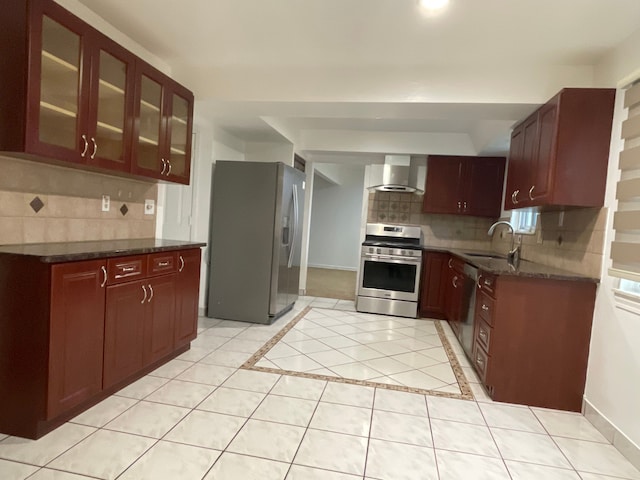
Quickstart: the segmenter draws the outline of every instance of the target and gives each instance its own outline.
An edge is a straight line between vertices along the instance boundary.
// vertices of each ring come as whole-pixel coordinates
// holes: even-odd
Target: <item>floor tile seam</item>
[[[441,478],[440,473],[440,468],[438,462],[438,460],[435,449],[435,439],[433,431],[432,421],[431,416],[428,399],[426,395],[424,397],[425,406],[427,411],[427,417],[429,425],[429,432],[431,440],[433,447],[434,462],[436,470],[437,478],[439,479]]]
[[[145,397],[141,399],[132,399],[136,401],[124,410],[114,417],[109,420],[103,425],[99,426],[83,424],[78,422],[72,421],[83,413],[77,415],[73,418],[67,421],[66,423],[72,423],[76,425],[82,425],[91,427],[96,428],[101,428],[105,426],[119,417],[143,401]],[[100,405],[105,400],[95,405],[96,406]],[[130,398],[128,397],[119,397],[122,398]],[[84,411],[84,413],[90,409]],[[106,397],[109,398],[111,397]]]
[[[510,477],[513,478],[509,470],[502,452],[495,438],[494,434],[492,430],[488,425],[487,419],[485,414],[480,405],[478,403],[478,409],[484,421],[487,425],[486,427],[492,440],[494,445],[506,470]]]
[[[365,452],[364,466],[363,471],[363,479],[367,474],[367,466],[368,462],[369,450],[371,442],[371,437],[373,430],[373,420],[375,401],[376,396],[377,392],[377,389],[374,389],[370,419],[369,431],[368,429],[369,434],[367,438],[367,444]]]
[[[570,436],[566,435],[555,435],[550,432],[548,428],[536,413],[534,409],[528,406],[528,408],[533,414],[541,425],[545,430],[550,437],[554,438],[554,437],[571,439],[576,440],[599,444],[614,445],[603,436],[604,441],[593,440],[575,437]],[[580,414],[579,418],[587,418]]]
[[[316,413],[320,403],[320,400],[324,394],[328,386],[328,382],[325,382],[321,393],[317,401],[311,416],[303,434],[290,463],[289,470],[288,468],[284,478],[286,479],[299,452],[300,448],[306,437],[310,427],[311,422]]]
[[[569,458],[565,452],[553,436],[549,435],[549,437],[562,456],[572,468],[576,471],[577,471],[577,465],[574,465],[574,464]],[[589,473],[600,473],[598,472],[586,472]]]
[[[71,471],[58,468],[46,467],[39,467],[39,469],[35,472],[34,472],[23,480],[27,480],[31,478],[39,472],[46,469],[48,470],[52,470],[60,472],[65,473],[76,475],[81,475],[84,477],[99,480],[105,480],[100,477],[98,477],[91,475],[83,474],[79,474],[76,472]]]

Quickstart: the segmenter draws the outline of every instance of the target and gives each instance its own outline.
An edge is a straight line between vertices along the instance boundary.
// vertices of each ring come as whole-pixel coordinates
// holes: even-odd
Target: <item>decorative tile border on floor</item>
[[[239,368],[243,369],[313,379],[323,380],[337,383],[341,383],[371,387],[448,398],[468,400],[476,400],[469,384],[439,320],[433,320],[441,342],[446,353],[462,394],[436,391],[405,386],[388,384],[376,382],[302,372],[264,367],[255,366],[298,322],[302,320],[313,307],[309,306],[302,311],[288,324],[273,337]]]

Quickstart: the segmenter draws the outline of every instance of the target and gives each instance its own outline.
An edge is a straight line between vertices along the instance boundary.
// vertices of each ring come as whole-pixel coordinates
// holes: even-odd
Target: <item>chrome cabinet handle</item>
[[[92,159],[94,159],[96,155],[97,151],[97,144],[95,138],[91,137],[91,140],[93,144],[93,151],[90,157]]]
[[[477,356],[476,359],[476,364],[482,369],[484,369],[485,362],[484,361],[480,356]]]
[[[519,190],[515,190],[512,195],[512,200],[514,204],[518,204],[520,202],[517,199],[517,197],[520,191]]]
[[[152,287],[150,283],[148,286],[149,287],[150,295],[148,301],[148,303],[150,303],[154,296],[154,292]]]
[[[533,195],[533,190],[535,189],[535,185],[534,185],[530,188],[529,192],[529,196],[530,200],[534,200],[536,198]]]
[[[465,202],[467,201],[463,202],[463,211],[466,212],[467,210],[467,202]]]
[[[461,201],[457,202],[458,208],[459,213],[461,211],[461,207],[462,203],[460,202]]]
[[[167,172],[166,175],[167,176],[169,176],[171,173],[172,169],[172,165],[170,161],[170,160],[165,161],[168,163],[168,167],[169,167]]]
[[[477,282],[477,288],[480,289],[481,287],[481,283],[482,275],[479,275]]]
[[[184,260],[182,255],[179,256],[180,263],[179,272],[182,272],[184,268],[185,264]]]
[[[81,137],[84,142],[84,146],[83,150],[81,154],[81,157],[85,158],[88,148],[89,144],[86,135],[83,134]]]
[[[122,272],[133,272],[135,269],[136,268],[132,266],[130,267],[123,267],[121,268]]]
[[[487,337],[487,333],[481,328],[479,331],[479,337],[486,341]]]
[[[486,304],[482,304],[481,309],[484,311],[488,311],[489,309],[489,308]]]
[[[452,268],[452,259],[451,257],[448,261],[448,266],[451,270]]]
[[[169,261],[165,261],[163,262],[159,262],[158,265],[160,267],[164,267],[169,266],[170,262]]]
[[[161,158],[162,163],[163,165],[161,173],[161,175],[164,175],[167,167],[167,164],[164,158]]]
[[[103,280],[100,285],[102,289],[106,284],[107,280],[107,272],[105,267],[103,266],[101,266],[101,270],[103,274]]]
[[[456,276],[454,276],[452,280],[452,284],[454,288],[457,288],[458,287],[457,282],[458,277]]]
[[[142,285],[143,293],[144,291],[144,296],[141,302],[139,303],[144,304],[147,298],[147,291],[144,285]]]

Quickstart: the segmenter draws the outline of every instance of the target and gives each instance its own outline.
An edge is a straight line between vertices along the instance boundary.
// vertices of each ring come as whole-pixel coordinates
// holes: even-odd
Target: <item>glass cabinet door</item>
[[[78,133],[80,129],[80,100],[82,51],[81,46],[82,39],[81,35],[69,29],[45,14],[42,19],[42,35],[41,68],[38,137],[39,142],[60,147],[71,150],[83,149],[88,148],[88,143],[78,141]]]
[[[97,159],[101,162],[122,170],[128,169],[128,153],[127,142],[130,138],[126,132],[127,124],[129,87],[128,82],[129,64],[104,49],[100,49],[96,59],[97,63],[97,79],[94,79],[95,97],[93,105],[96,109],[90,148],[90,160]]]
[[[169,146],[169,164],[170,170],[167,175],[188,178],[189,174],[191,135],[191,131],[189,119],[190,101],[175,93],[171,95],[171,115],[169,118],[170,137]]]
[[[158,174],[165,174],[168,167],[164,161],[161,166],[162,102],[162,85],[145,74],[142,74],[140,79],[139,96],[139,104],[138,133],[136,141],[135,169],[148,172],[152,171]]]

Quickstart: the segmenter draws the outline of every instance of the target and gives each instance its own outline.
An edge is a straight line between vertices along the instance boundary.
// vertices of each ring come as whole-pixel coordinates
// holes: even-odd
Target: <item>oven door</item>
[[[407,257],[363,254],[361,258],[361,282],[358,294],[361,296],[417,302],[418,298],[421,263],[421,257]]]

